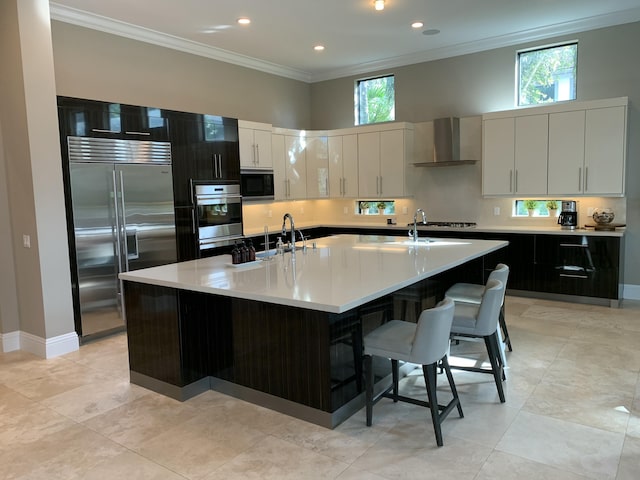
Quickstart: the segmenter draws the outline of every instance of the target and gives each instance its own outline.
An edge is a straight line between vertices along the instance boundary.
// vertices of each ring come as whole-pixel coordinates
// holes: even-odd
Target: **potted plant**
[[[556,217],[557,209],[558,209],[558,205],[556,200],[550,200],[546,202],[546,208],[547,208],[549,212],[549,216],[553,218]]]
[[[377,206],[378,212],[381,215],[383,215],[386,207],[386,203],[381,201],[379,202],[378,202],[376,206]]]
[[[525,207],[528,211],[529,216],[533,216],[534,211],[537,205],[537,201],[535,200],[526,200],[525,203]]]
[[[369,202],[363,201],[361,201],[360,204],[360,210],[361,214],[365,215],[369,213],[369,210],[370,206]]]

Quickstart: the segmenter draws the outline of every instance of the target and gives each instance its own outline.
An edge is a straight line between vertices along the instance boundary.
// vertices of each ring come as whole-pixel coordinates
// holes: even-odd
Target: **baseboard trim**
[[[26,332],[20,332],[20,349],[41,357],[47,359],[52,358],[79,350],[79,342],[78,335],[74,332],[46,339],[37,336]]]
[[[624,299],[635,300],[640,300],[640,285],[624,284],[622,287],[623,297]]]
[[[1,344],[3,353],[11,352],[13,351],[20,350],[20,331],[15,331],[7,333],[3,334],[0,334]]]

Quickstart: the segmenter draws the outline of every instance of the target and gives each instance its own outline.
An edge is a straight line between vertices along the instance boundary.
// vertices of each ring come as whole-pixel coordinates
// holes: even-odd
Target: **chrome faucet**
[[[408,234],[411,236],[414,242],[417,242],[418,238],[417,221],[418,214],[421,214],[422,218],[422,223],[425,224],[427,223],[426,214],[421,208],[417,209],[414,215],[413,224],[413,230],[409,230]]]
[[[292,252],[295,252],[295,231],[294,220],[291,214],[289,213],[285,213],[283,218],[282,231],[282,236],[285,237],[286,235],[286,223],[287,217],[290,221],[291,231],[291,246]]]

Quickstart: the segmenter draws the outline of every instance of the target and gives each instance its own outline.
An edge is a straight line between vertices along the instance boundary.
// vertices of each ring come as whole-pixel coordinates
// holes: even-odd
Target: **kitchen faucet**
[[[409,230],[409,236],[412,236],[413,242],[417,242],[418,238],[417,221],[418,214],[421,214],[422,218],[422,223],[425,224],[427,223],[426,214],[421,208],[417,209],[414,215],[413,224],[413,230]]]
[[[291,246],[292,252],[296,253],[295,252],[295,231],[294,220],[291,214],[289,213],[285,213],[283,217],[282,232],[282,236],[285,237],[286,235],[286,221],[288,217],[290,221],[291,231]]]

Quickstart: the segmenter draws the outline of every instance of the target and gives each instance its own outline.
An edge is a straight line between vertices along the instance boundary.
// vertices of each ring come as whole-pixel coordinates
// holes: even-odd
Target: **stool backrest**
[[[504,295],[506,291],[506,287],[508,279],[509,273],[509,268],[506,264],[498,263],[495,268],[489,275],[488,280],[492,280],[493,279],[498,280],[504,284],[503,294],[501,304],[502,305],[504,301]]]
[[[498,280],[494,279],[487,280],[481,304],[480,304],[476,321],[476,334],[482,336],[486,336],[495,332],[498,327],[499,315],[500,310],[504,296],[505,284]]]
[[[449,339],[455,306],[453,300],[446,298],[433,308],[425,310],[420,314],[417,325],[412,346],[410,362],[425,365],[431,364],[437,362],[444,356],[448,349],[449,345]]]

